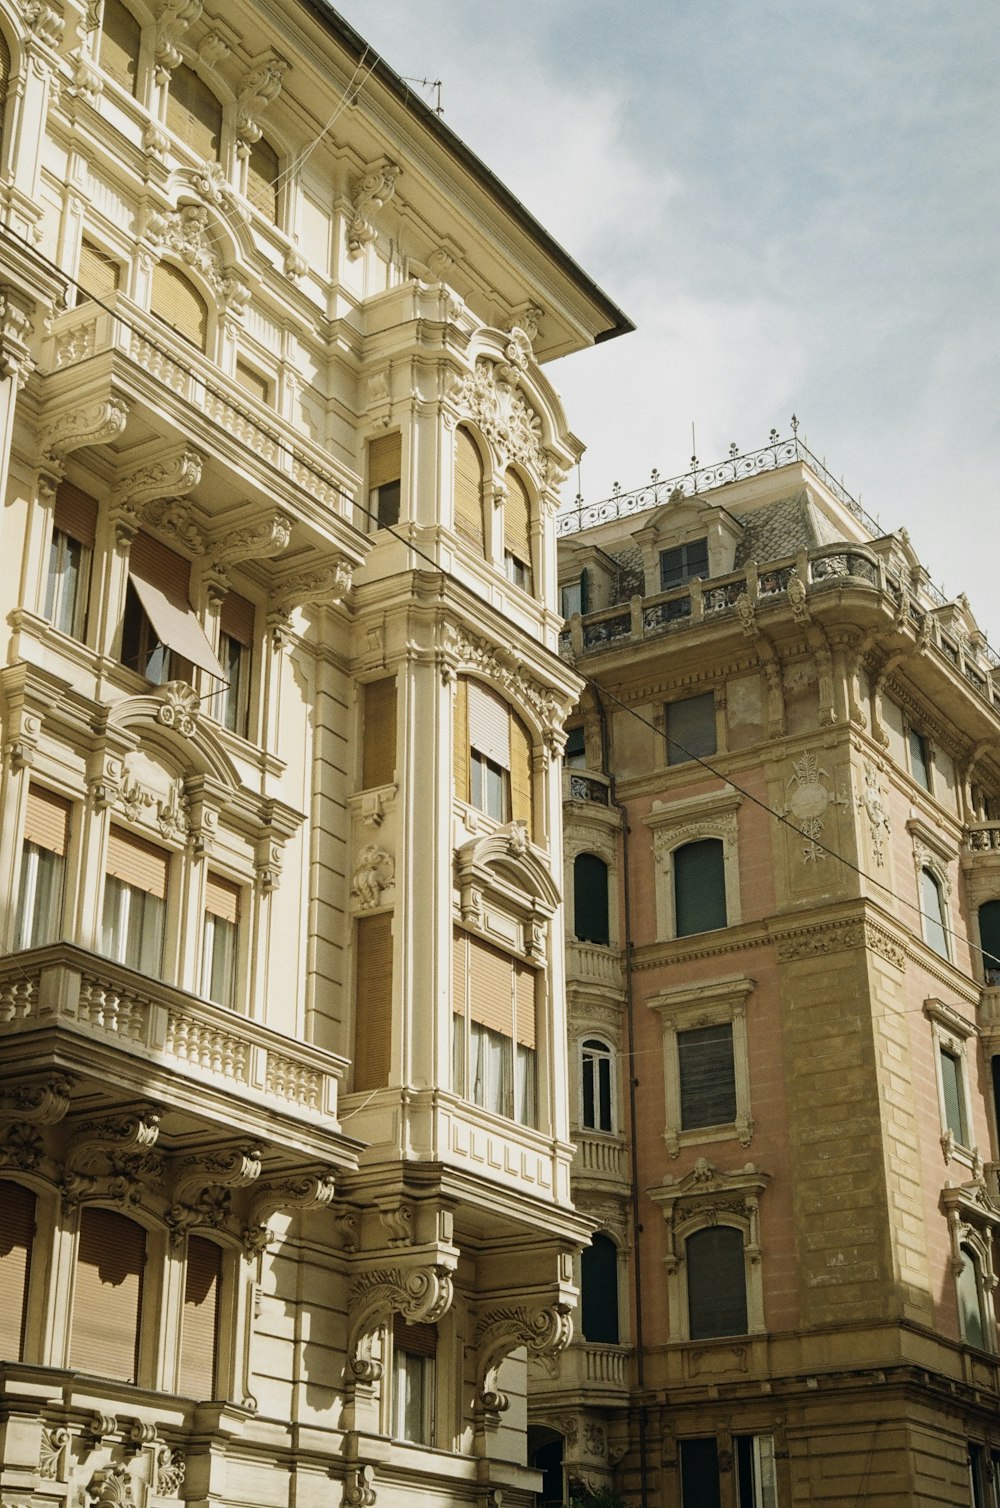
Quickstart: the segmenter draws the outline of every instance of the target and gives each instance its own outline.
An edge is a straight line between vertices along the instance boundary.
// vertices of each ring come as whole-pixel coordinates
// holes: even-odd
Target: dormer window
[[[704,579],[708,578],[708,543],[707,536],[660,552],[660,591],[667,591],[680,586],[697,577]]]

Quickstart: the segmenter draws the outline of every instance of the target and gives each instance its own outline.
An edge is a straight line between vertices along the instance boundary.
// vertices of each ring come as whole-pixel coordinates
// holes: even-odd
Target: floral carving
[[[394,860],[386,850],[375,844],[368,844],[360,851],[352,882],[351,893],[358,897],[362,910],[380,905],[382,891],[394,882]]]
[[[452,1266],[439,1262],[410,1268],[376,1269],[363,1275],[354,1286],[351,1293],[350,1312],[354,1317],[347,1346],[349,1370],[358,1382],[368,1383],[377,1381],[382,1373],[381,1363],[372,1355],[374,1334],[396,1313],[401,1313],[408,1323],[436,1323],[450,1307],[453,1297]]]
[[[572,705],[572,698],[564,697],[552,688],[546,687],[527,675],[517,660],[498,647],[463,631],[448,623],[441,628],[439,659],[445,680],[452,679],[457,668],[469,668],[480,672],[494,685],[508,692],[512,699],[529,708],[545,732],[547,743],[554,754],[561,750],[565,737],[564,724]]]
[[[94,1473],[86,1489],[87,1494],[93,1501],[97,1508],[132,1508],[134,1501],[132,1490],[132,1478],[126,1466],[122,1464],[112,1464]]]
[[[864,771],[864,792],[857,797],[857,806],[868,818],[875,862],[880,867],[884,865],[884,835],[891,831],[890,816],[878,780],[878,770],[870,764],[866,764]]]
[[[542,444],[542,423],[540,417],[514,385],[521,372],[520,366],[511,362],[496,364],[482,357],[477,360],[474,372],[461,381],[456,396],[459,405],[476,423],[495,451],[502,465],[514,460],[526,466],[543,487],[548,477],[548,458]],[[508,348],[523,353],[523,348],[513,342]]]
[[[215,569],[221,570],[246,560],[272,558],[286,549],[290,541],[293,520],[290,516],[278,510],[267,516],[218,537],[210,546],[211,559]]]
[[[183,1453],[164,1445],[159,1450],[157,1455],[155,1492],[157,1496],[170,1497],[179,1496],[186,1469],[186,1462]]]
[[[277,584],[273,605],[276,611],[286,613],[295,607],[308,605],[333,606],[341,603],[352,586],[352,565],[346,558],[337,556],[331,564],[289,577]]]
[[[200,707],[200,700],[194,688],[182,681],[170,681],[159,688],[160,705],[156,714],[156,721],[163,726],[173,729],[183,737],[190,737],[194,734]]]
[[[830,805],[845,805],[844,798],[835,796],[823,783],[822,777],[829,778],[827,771],[820,766],[818,754],[808,751],[793,761],[793,774],[789,782],[789,804],[781,815],[786,817],[791,816],[798,831],[805,840],[802,851],[805,862],[815,862],[825,857],[825,849],[819,842],[824,826],[825,813]]]
[[[365,248],[376,240],[377,232],[373,223],[373,217],[393,196],[401,170],[394,163],[389,162],[370,168],[357,186],[353,203],[353,214],[347,232],[348,254],[354,260],[362,254]]]
[[[63,1119],[69,1108],[73,1080],[62,1074],[40,1082],[21,1082],[4,1087],[0,1092],[0,1119],[14,1119],[25,1124],[44,1125],[56,1124]]]
[[[147,222],[146,236],[161,255],[170,254],[197,272],[208,284],[218,301],[236,316],[242,316],[249,298],[249,290],[239,275],[225,268],[212,234],[209,209],[202,205],[185,205],[176,211],[166,214],[153,213]]]
[[[38,1168],[44,1154],[44,1146],[41,1133],[33,1126],[20,1122],[10,1125],[0,1136],[0,1167],[13,1167],[23,1171],[28,1171]]]
[[[43,1426],[39,1450],[38,1473],[42,1479],[50,1481],[59,1481],[63,1479],[63,1465],[65,1448],[69,1441],[69,1431],[64,1428],[49,1428]]]

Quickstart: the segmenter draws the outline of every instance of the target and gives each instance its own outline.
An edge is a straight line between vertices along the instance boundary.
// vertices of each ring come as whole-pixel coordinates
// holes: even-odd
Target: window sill
[[[729,1141],[738,1141],[741,1146],[745,1148],[751,1145],[754,1127],[752,1120],[746,1119],[723,1125],[686,1130],[667,1127],[662,1136],[671,1157],[676,1157],[682,1149],[710,1143]]]

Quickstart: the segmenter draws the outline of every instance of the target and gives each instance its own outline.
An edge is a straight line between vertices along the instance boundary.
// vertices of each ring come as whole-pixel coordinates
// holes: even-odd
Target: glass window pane
[[[918,733],[911,729],[908,736],[911,772],[914,779],[925,789],[930,790],[930,774],[926,743],[923,737]]]
[[[966,1123],[961,1061],[953,1054],[942,1048],[939,1055],[941,1072],[946,1126],[960,1145],[968,1146],[968,1129]]]
[[[942,894],[940,886],[934,874],[926,868],[921,873],[921,899],[925,942],[941,956],[947,959],[949,955]]]
[[[26,842],[22,851],[20,885],[16,934],[18,948],[40,947],[55,941],[61,931],[64,864],[63,856]]]
[[[583,853],[576,856],[574,863],[574,933],[578,941],[604,945],[609,944],[608,866],[596,855]]]
[[[962,1245],[960,1249],[963,1260],[962,1269],[957,1278],[957,1293],[960,1315],[961,1333],[967,1343],[986,1350],[986,1338],[983,1325],[979,1273],[974,1256],[968,1247]]]
[[[599,1233],[593,1236],[591,1245],[581,1252],[581,1306],[580,1321],[583,1340],[590,1343],[605,1344],[619,1344],[618,1287],[618,1269],[617,1248],[609,1237]]]

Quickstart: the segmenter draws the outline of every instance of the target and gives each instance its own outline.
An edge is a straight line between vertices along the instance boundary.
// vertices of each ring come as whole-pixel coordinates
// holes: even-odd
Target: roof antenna
[[[692,446],[691,463],[691,467],[692,471],[697,470],[698,463],[696,451],[697,451],[695,435],[695,424],[692,419],[691,426],[691,442]]]
[[[443,115],[443,108],[441,98],[442,80],[430,80],[426,78],[418,78],[410,76],[400,76],[407,82],[412,82],[421,86],[426,89],[433,89],[435,93],[434,113],[439,116]]]

